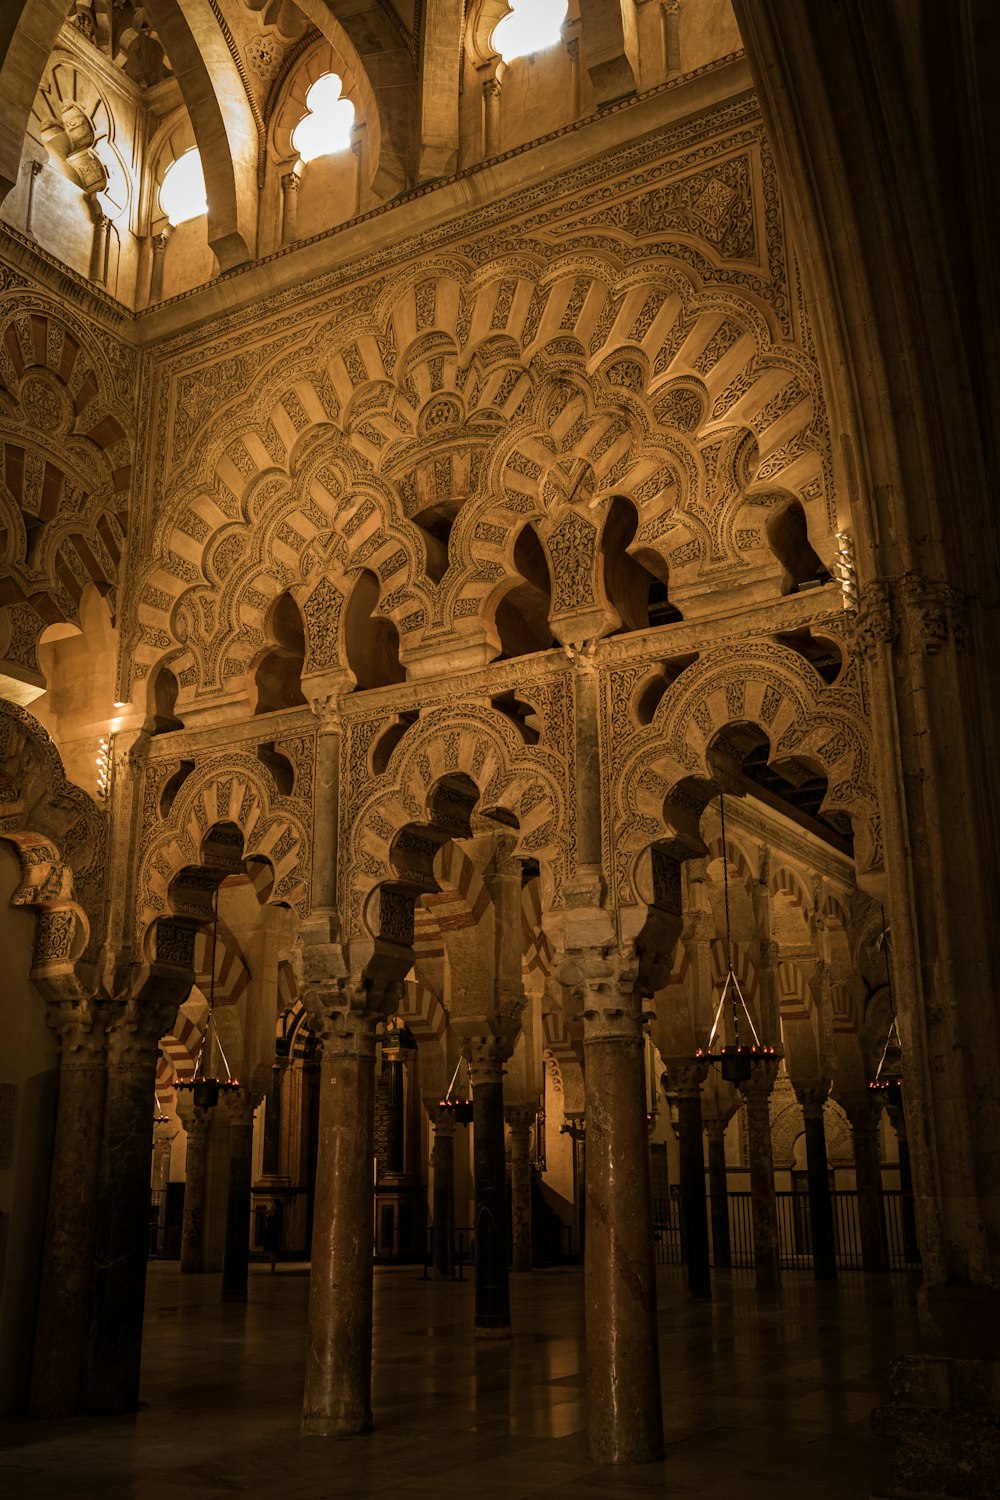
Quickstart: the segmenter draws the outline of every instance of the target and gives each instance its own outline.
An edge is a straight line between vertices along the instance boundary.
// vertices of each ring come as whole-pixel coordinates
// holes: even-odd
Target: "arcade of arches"
[[[737,1264],[773,1310],[789,1278],[910,1273],[918,1347],[888,1372],[876,1418],[899,1495],[993,1495],[1000,1466],[1000,963],[997,956],[997,629],[995,213],[998,151],[981,101],[999,61],[998,14],[988,1],[580,0],[552,6],[540,51],[504,60],[497,49],[531,7],[481,0],[7,0],[0,21],[0,904],[8,982],[0,1017],[0,1411],[52,1418],[138,1408],[148,1254],[180,1278],[219,1272],[224,1303],[252,1302],[260,1265],[311,1261],[302,1432],[351,1438],[372,1426],[373,1264],[412,1260],[440,1281],[474,1253],[469,1339],[518,1340],[510,1283],[540,1265],[582,1266],[588,1453],[601,1464],[658,1463],[664,1452],[656,1261],[677,1252],[690,1299],[718,1297]],[[743,998],[738,1021],[765,1049],[734,1082],[702,1057],[731,968]]]

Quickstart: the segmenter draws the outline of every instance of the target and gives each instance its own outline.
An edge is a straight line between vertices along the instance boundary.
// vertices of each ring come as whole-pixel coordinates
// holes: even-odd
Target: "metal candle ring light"
[[[732,952],[724,794],[720,794],[720,807],[725,906],[727,974],[716,1011],[707,1047],[696,1051],[696,1060],[721,1065],[721,1076],[726,1082],[737,1083],[747,1081],[751,1076],[754,1063],[775,1058],[775,1048],[761,1043],[733,967]],[[734,1045],[726,1045],[724,1041],[723,1021],[727,999],[732,1007]],[[752,1045],[741,1045],[740,1040],[740,1014],[741,1010],[753,1039]],[[720,1045],[719,1051],[712,1052],[718,1038]]]
[[[452,1096],[452,1091],[455,1085],[462,1060],[460,1056],[444,1098],[439,1101],[439,1106],[448,1112],[455,1121],[461,1124],[467,1125],[473,1121],[473,1103],[471,1099],[463,1099]]]
[[[194,1106],[206,1110],[213,1108],[218,1102],[220,1092],[233,1091],[239,1088],[239,1081],[233,1077],[214,1016],[216,959],[218,936],[218,886],[213,894],[212,946],[208,1003],[209,1017],[192,1078],[176,1082],[176,1089],[192,1089]],[[218,1049],[226,1074],[225,1078],[217,1076],[209,1078],[204,1076],[204,1060],[210,1044],[210,1036],[213,1026]]]

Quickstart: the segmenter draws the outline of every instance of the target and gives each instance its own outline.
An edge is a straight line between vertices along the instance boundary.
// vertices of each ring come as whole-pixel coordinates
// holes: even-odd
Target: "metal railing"
[[[920,1264],[914,1228],[912,1198],[897,1191],[885,1190],[880,1194],[880,1224],[884,1262],[891,1271],[918,1269]],[[789,1269],[812,1269],[812,1238],[808,1195],[800,1192],[777,1192],[776,1197],[782,1267]],[[847,1270],[863,1270],[862,1236],[858,1192],[839,1190],[831,1193],[834,1216],[834,1228],[837,1268]],[[748,1269],[754,1266],[753,1212],[751,1192],[741,1191],[728,1193],[732,1269]],[[676,1265],[683,1263],[679,1199],[670,1198],[654,1199],[654,1241],[656,1263]]]

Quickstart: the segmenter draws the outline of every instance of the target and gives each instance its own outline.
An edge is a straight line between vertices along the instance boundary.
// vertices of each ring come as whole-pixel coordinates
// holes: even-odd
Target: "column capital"
[[[511,1057],[513,1048],[504,1038],[491,1034],[467,1037],[463,1041],[463,1054],[467,1061],[470,1080],[474,1090],[477,1084],[502,1081],[504,1063]]]
[[[700,1098],[702,1086],[708,1075],[708,1064],[687,1059],[666,1059],[666,1070],[662,1076],[661,1081],[667,1098],[673,1100],[684,1098]]]
[[[837,1101],[847,1117],[853,1131],[859,1134],[875,1135],[878,1129],[883,1103],[880,1091],[870,1090],[838,1094]]]
[[[263,1096],[248,1089],[241,1085],[237,1090],[227,1091],[224,1101],[225,1107],[233,1124],[252,1125],[255,1113],[262,1100]]]
[[[526,1133],[533,1125],[537,1117],[537,1110],[535,1106],[528,1104],[505,1105],[504,1114],[505,1121],[513,1133]]]
[[[106,1033],[109,1017],[107,1008],[86,997],[75,1003],[49,1003],[46,1007],[46,1020],[58,1037],[61,1066],[92,1066],[103,1058],[106,1052]]]
[[[374,1060],[376,1047],[376,1034],[381,1018],[378,1014],[364,1013],[346,1009],[330,1009],[313,1015],[313,1028],[323,1041],[324,1057],[347,1056]]]
[[[457,1125],[452,1109],[445,1108],[438,1102],[433,1103],[425,1101],[425,1110],[429,1120],[434,1127],[435,1139],[439,1137],[454,1137]]]
[[[815,1080],[797,1081],[793,1079],[793,1086],[796,1097],[805,1118],[822,1119],[824,1106],[829,1096],[831,1084],[829,1077]]]
[[[568,957],[562,982],[569,984],[584,1025],[584,1043],[611,1040],[641,1042],[646,1018],[644,1003],[647,998],[638,987],[638,960],[630,944],[620,951],[604,950],[576,951]]]

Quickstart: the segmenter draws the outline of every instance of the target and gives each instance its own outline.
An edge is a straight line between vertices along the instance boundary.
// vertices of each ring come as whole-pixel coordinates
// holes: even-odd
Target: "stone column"
[[[840,1102],[850,1122],[852,1132],[863,1268],[867,1271],[886,1271],[888,1264],[887,1244],[882,1197],[881,1168],[878,1135],[881,1101],[870,1092],[851,1096],[842,1096]]]
[[[60,1050],[59,1090],[28,1408],[37,1417],[71,1416],[79,1410],[84,1376],[89,1301],[93,1268],[93,1249],[97,1217],[101,1135],[107,1075],[104,1013],[89,1001],[71,1007],[48,1005],[48,1019],[58,1035]]]
[[[511,1147],[511,1215],[512,1237],[512,1268],[514,1272],[532,1271],[533,1264],[530,1147],[530,1131],[536,1117],[536,1111],[529,1106],[513,1106],[506,1110],[506,1120],[510,1129]]]
[[[43,169],[44,163],[36,159],[31,159],[24,165],[28,180],[26,209],[25,214],[25,234],[30,237],[33,232],[33,225],[32,221],[36,180]]]
[[[373,1266],[373,1180],[376,1017],[347,1013],[326,1019],[321,1079],[320,1138],[315,1194],[304,1407],[302,1430],[307,1435],[345,1437],[370,1431],[372,1424],[371,1395]]]
[[[795,1094],[804,1114],[811,1238],[814,1274],[817,1279],[835,1279],[837,1274],[835,1233],[824,1125],[824,1105],[830,1091],[830,1079],[794,1083]]]
[[[664,1082],[668,1099],[677,1109],[677,1133],[679,1148],[682,1253],[686,1264],[689,1292],[696,1298],[711,1299],[711,1286],[701,1099],[701,1087],[707,1075],[707,1066],[672,1060],[668,1064]]]
[[[483,82],[484,108],[484,156],[488,158],[497,155],[500,149],[500,105],[501,85],[498,77],[490,77]]]
[[[187,1142],[181,1242],[180,1269],[183,1274],[198,1274],[204,1270],[204,1228],[206,1193],[206,1177],[209,1112],[200,1108],[194,1108],[187,1129]]]
[[[433,1205],[432,1256],[435,1275],[441,1278],[451,1278],[454,1267],[454,1150],[456,1123],[449,1110],[434,1106],[427,1110],[434,1129],[433,1152]]]
[[[90,270],[90,279],[99,285],[106,285],[108,269],[109,241],[111,222],[105,215],[99,213],[94,223]]]
[[[229,1143],[229,1172],[225,1244],[221,1296],[223,1301],[245,1302],[247,1298],[250,1240],[253,1131],[254,1114],[261,1098],[242,1087],[225,1097],[225,1105],[230,1117]]]
[[[716,1269],[731,1269],[732,1259],[728,1201],[728,1177],[725,1148],[726,1122],[719,1120],[709,1120],[705,1126],[708,1142],[708,1167],[710,1191],[713,1260]]]
[[[900,1204],[905,1256],[908,1262],[916,1264],[920,1263],[920,1254],[917,1237],[914,1196],[909,1144],[906,1129],[904,1109],[901,1105],[888,1107],[888,1116],[896,1134],[899,1168]]]
[[[153,304],[161,300],[163,295],[164,270],[165,266],[165,253],[169,237],[168,232],[164,231],[152,237],[152,255],[149,297],[149,303]]]
[[[757,1290],[764,1291],[777,1289],[781,1282],[780,1245],[774,1177],[769,1101],[776,1077],[776,1062],[762,1061],[754,1064],[751,1078],[738,1086],[746,1103],[756,1282]]]
[[[158,1042],[176,1013],[176,1006],[141,1005],[132,1000],[109,1029],[108,1076],[102,1147],[101,1207],[95,1241],[95,1268],[84,1404],[88,1411],[111,1413],[133,1411],[138,1407],[144,1299],[149,1239],[152,1120]]]
[[[587,1227],[585,1257],[585,1294],[589,1455],[600,1463],[638,1463],[655,1461],[664,1455],[657,1326],[651,1190],[645,1088],[643,1023],[640,997],[633,993],[631,975],[619,980],[608,963],[592,971],[583,990],[587,1153]]]
[[[287,1057],[283,1056],[276,1059],[272,1066],[271,1077],[265,1107],[262,1161],[262,1177],[273,1178],[281,1175],[282,1142],[282,1108],[284,1073],[289,1061]]]
[[[387,1073],[387,1118],[387,1172],[396,1176],[403,1176],[405,1168],[404,1091],[403,1062],[401,1052],[398,1048],[385,1054]]]
[[[282,204],[282,220],[281,233],[283,246],[288,246],[297,240],[297,217],[300,180],[296,172],[292,170],[281,176]]]
[[[503,1066],[511,1050],[495,1036],[471,1037],[465,1046],[473,1097],[475,1224],[475,1332],[478,1337],[501,1338],[510,1337],[506,1174],[503,1102]]]

